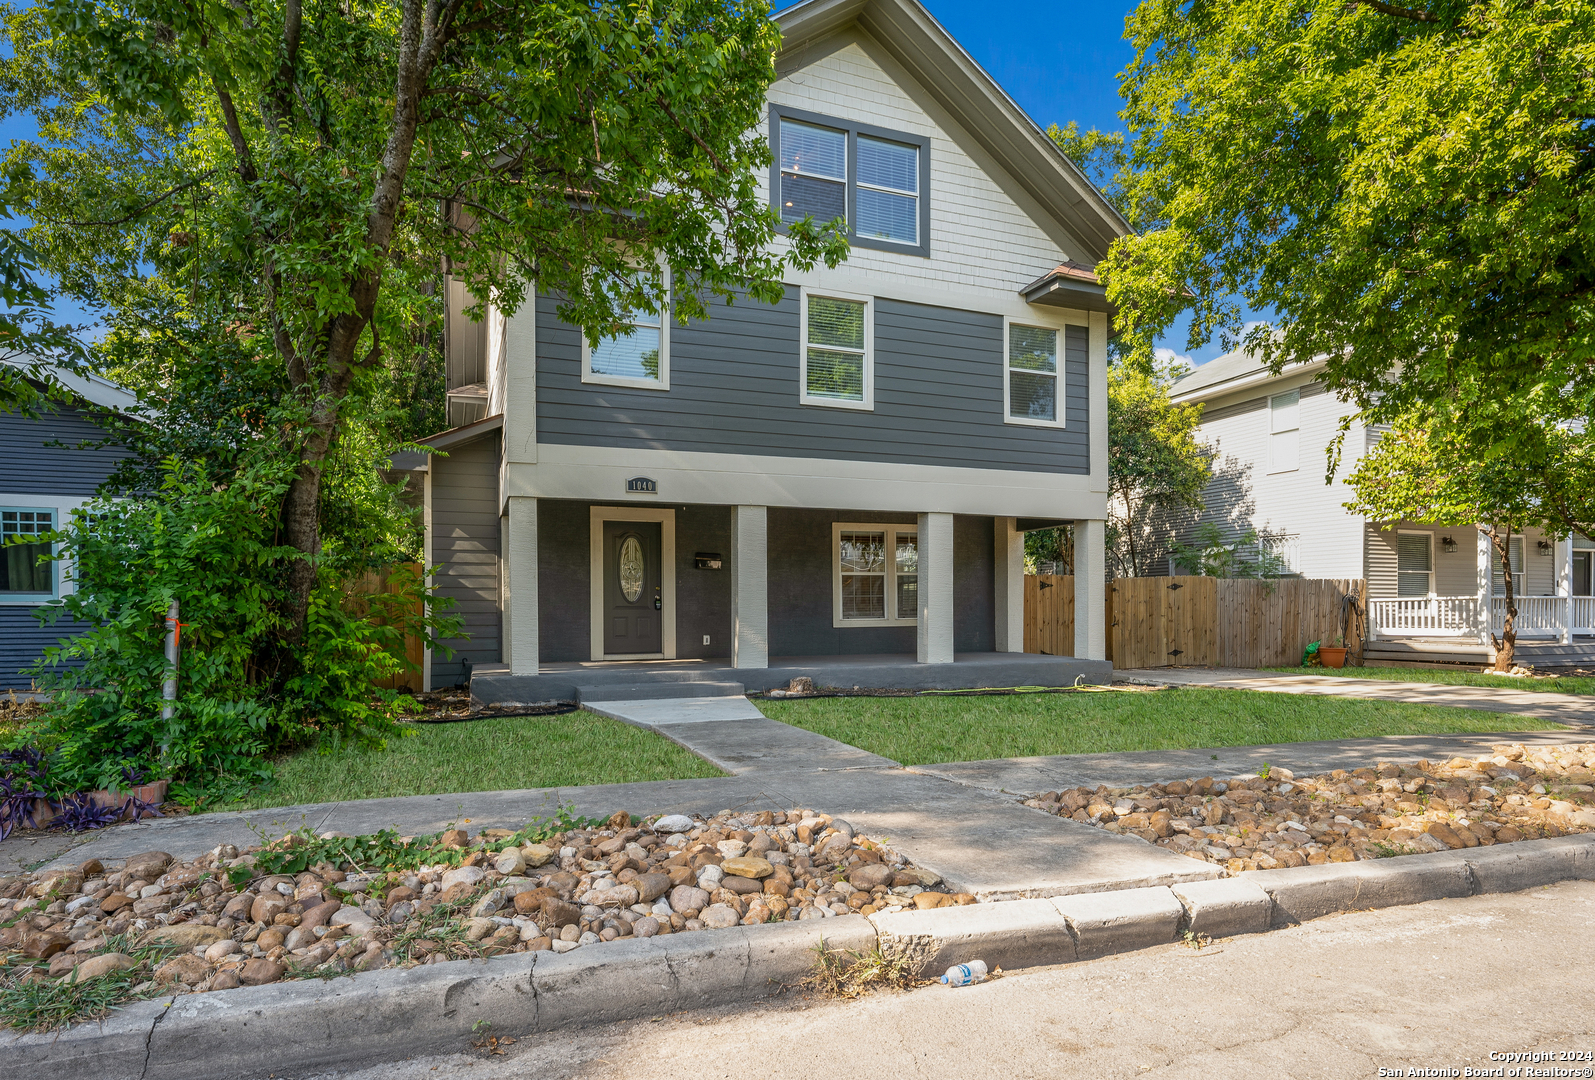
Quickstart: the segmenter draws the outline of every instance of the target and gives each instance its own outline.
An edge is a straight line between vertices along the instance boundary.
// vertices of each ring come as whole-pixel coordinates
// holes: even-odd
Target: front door
[[[604,560],[604,651],[606,655],[630,655],[662,653],[662,621],[664,617],[660,563],[662,525],[657,522],[604,521],[603,526]]]

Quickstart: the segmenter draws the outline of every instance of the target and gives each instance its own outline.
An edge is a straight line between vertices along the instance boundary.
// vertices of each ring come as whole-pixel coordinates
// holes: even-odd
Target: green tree
[[[1133,144],[1127,212],[1143,231],[1116,244],[1102,266],[1131,355],[1147,364],[1157,337],[1188,310],[1192,347],[1219,336],[1228,349],[1240,345],[1242,306],[1277,312],[1276,326],[1244,333],[1245,343],[1277,371],[1286,362],[1326,357],[1322,381],[1376,424],[1416,415],[1461,461],[1549,461],[1553,477],[1568,478],[1590,455],[1595,366],[1591,363],[1595,316],[1595,157],[1595,8],[1581,0],[1431,0],[1396,4],[1365,0],[1143,0],[1127,23],[1136,56],[1121,79]],[[1519,482],[1536,488],[1547,518],[1562,530],[1594,517],[1587,484],[1565,483],[1554,493],[1525,468]]]
[[[281,640],[290,650],[302,644],[325,533],[324,486],[342,434],[355,419],[381,428],[395,379],[433,339],[442,266],[510,313],[533,280],[590,339],[618,330],[634,310],[660,311],[668,289],[677,319],[705,317],[711,297],[778,299],[784,267],[844,258],[845,240],[814,222],[799,223],[777,244],[777,216],[757,195],[769,148],[757,134],[778,36],[763,4],[730,0],[592,2],[507,0],[197,0],[52,0],[5,14],[9,54],[0,64],[0,103],[35,115],[41,138],[13,146],[5,163],[33,210],[29,239],[68,295],[111,314],[111,323],[176,364],[195,341],[212,343],[192,360],[212,365],[219,350],[266,369],[274,389],[269,412],[247,418],[294,466],[276,514],[288,558]],[[160,332],[154,312],[183,331]]]
[[[1555,531],[1558,526],[1549,507],[1523,483],[1521,464],[1515,460],[1480,461],[1460,438],[1448,432],[1426,429],[1417,418],[1409,418],[1393,426],[1358,463],[1347,480],[1357,495],[1345,508],[1378,521],[1414,520],[1441,526],[1476,528],[1489,539],[1500,566],[1505,610],[1501,635],[1490,634],[1496,647],[1495,670],[1507,673],[1514,664],[1517,610],[1510,552],[1512,538],[1531,526]]]
[[[1111,572],[1120,577],[1147,576],[1167,552],[1166,540],[1180,516],[1201,508],[1203,491],[1211,475],[1211,451],[1196,438],[1202,406],[1172,404],[1167,389],[1184,370],[1183,366],[1160,363],[1153,372],[1122,362],[1111,366],[1108,375],[1108,498],[1107,551]]]

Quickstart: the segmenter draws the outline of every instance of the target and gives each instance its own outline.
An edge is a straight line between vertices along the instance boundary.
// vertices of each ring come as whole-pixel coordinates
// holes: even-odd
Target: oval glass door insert
[[[643,592],[645,574],[643,554],[641,544],[636,536],[628,536],[621,545],[618,564],[618,579],[620,589],[627,603],[636,602]]]

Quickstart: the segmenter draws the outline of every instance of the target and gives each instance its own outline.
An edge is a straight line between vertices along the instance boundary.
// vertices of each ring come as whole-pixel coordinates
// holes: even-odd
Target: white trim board
[[[28,509],[51,510],[54,515],[54,529],[59,530],[70,523],[72,512],[91,500],[94,496],[65,496],[45,494],[16,494],[0,492],[0,505],[10,509]],[[13,599],[0,598],[0,606],[36,608],[55,603],[76,591],[73,577],[74,563],[67,559],[55,561],[53,568],[54,580],[53,595],[45,598],[39,594],[31,594]],[[60,544],[54,544],[51,552],[59,552]]]
[[[974,515],[1049,517],[1071,520],[1106,517],[1105,477],[1069,474],[788,457],[542,444],[537,464],[512,463],[506,472],[506,495],[579,500],[622,499],[676,506],[690,504],[869,509],[878,512],[945,512]],[[641,474],[657,480],[658,492],[650,495],[626,492],[626,480]]]
[[[590,506],[590,654],[592,661],[636,659],[675,659],[677,654],[676,623],[676,546],[674,509],[630,506],[595,506]],[[611,655],[604,654],[603,613],[604,601],[604,568],[603,525],[605,521],[661,522],[661,654]]]

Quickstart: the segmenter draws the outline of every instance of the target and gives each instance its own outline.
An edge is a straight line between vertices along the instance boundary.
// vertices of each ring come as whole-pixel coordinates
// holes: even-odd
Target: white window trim
[[[1268,396],[1266,412],[1268,417],[1267,444],[1268,468],[1267,475],[1279,475],[1300,472],[1301,438],[1301,396],[1299,387]],[[1296,464],[1288,468],[1276,467],[1273,457],[1274,436],[1293,431],[1297,434],[1297,445]],[[1272,403],[1278,398],[1286,396],[1293,393],[1297,395],[1297,419],[1295,427],[1275,430],[1273,426],[1275,413]],[[1433,558],[1433,552],[1431,547],[1431,566]]]
[[[54,512],[54,529],[59,530],[70,521],[72,512],[89,500],[84,497],[64,497],[48,495],[0,493],[0,506],[10,509],[49,510]],[[56,560],[53,569],[54,586],[52,594],[0,594],[0,606],[13,607],[35,607],[56,602],[75,591],[72,563],[68,560]],[[53,546],[53,553],[60,551],[58,544]]]
[[[835,522],[832,529],[831,556],[833,575],[833,628],[879,627],[892,626],[918,626],[918,612],[911,618],[862,619],[842,619],[842,572],[840,564],[840,534],[845,531],[880,531],[886,533],[886,597],[889,611],[895,610],[896,597],[895,580],[897,575],[895,555],[897,535],[901,533],[918,535],[918,524],[899,523]]]
[[[805,405],[866,411],[874,411],[874,354],[873,297],[830,290],[812,289],[803,285],[800,289],[800,349],[799,392],[800,404]],[[857,401],[810,395],[807,390],[809,302],[810,297],[815,297],[864,303],[864,340],[862,384],[863,400]]]
[[[663,306],[658,314],[660,339],[659,378],[655,380],[600,374],[591,371],[591,361],[592,347],[584,331],[578,329],[581,339],[581,381],[587,384],[612,386],[659,391],[669,391],[669,345],[671,314],[671,294],[667,274],[666,289]],[[637,325],[636,320],[630,320],[629,325]]]
[[[1064,326],[1003,316],[1002,362],[1003,368],[1002,393],[1002,407],[1004,423],[1014,425],[1059,429],[1066,428],[1067,392]],[[1057,366],[1057,418],[1053,420],[1011,416],[1011,328],[1016,325],[1054,331]]]
[[[1428,539],[1430,568],[1427,573],[1429,580],[1428,585],[1427,598],[1434,598],[1436,594],[1436,558],[1437,552],[1434,532],[1425,530],[1399,529],[1395,531],[1398,538],[1395,546],[1396,564],[1396,591],[1398,599],[1420,599],[1416,597],[1400,597],[1400,580],[1402,572],[1400,568],[1400,544],[1399,537],[1403,535],[1421,535]]]

